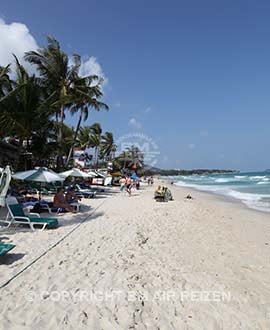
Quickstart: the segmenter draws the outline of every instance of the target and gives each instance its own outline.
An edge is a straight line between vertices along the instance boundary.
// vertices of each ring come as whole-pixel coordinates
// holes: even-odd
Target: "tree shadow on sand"
[[[78,213],[70,218],[68,219],[63,219],[65,218],[58,219],[59,221],[59,227],[71,226],[77,224],[89,222],[95,220],[100,217],[104,215],[104,212],[94,212],[94,209],[92,214],[90,210],[90,212],[89,214],[85,213]],[[57,229],[58,228],[54,229],[57,230]]]

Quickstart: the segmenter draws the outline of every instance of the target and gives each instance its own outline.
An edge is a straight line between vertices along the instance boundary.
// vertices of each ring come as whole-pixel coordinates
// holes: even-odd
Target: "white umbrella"
[[[11,178],[11,173],[10,168],[9,166],[5,166],[7,167],[2,171],[0,179],[0,206],[4,207],[5,205],[5,200]]]
[[[75,177],[88,178],[92,176],[90,175],[89,174],[82,171],[76,168],[74,168],[72,169],[58,174],[61,176],[65,178],[70,177],[68,176],[73,177]]]
[[[37,170],[35,169],[26,171],[18,172],[12,175],[12,178],[19,180],[24,180],[35,173],[36,173]]]
[[[12,178],[20,180],[30,181],[41,182],[46,182],[48,183],[58,181],[64,181],[64,178],[59,175],[53,171],[46,168],[40,167],[40,168],[32,170],[22,172],[18,172],[13,175],[12,174]]]
[[[39,182],[40,184],[40,192],[39,197],[40,199],[41,189],[41,183],[46,182],[44,183],[49,183],[57,181],[64,181],[64,178],[59,175],[53,171],[49,169],[42,167],[36,169],[22,172],[18,172],[13,175],[12,174],[12,178],[20,180]]]

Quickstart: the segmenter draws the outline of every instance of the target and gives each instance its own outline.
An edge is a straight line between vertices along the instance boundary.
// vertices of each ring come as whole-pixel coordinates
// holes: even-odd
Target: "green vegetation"
[[[50,166],[61,170],[69,165],[73,166],[71,161],[74,147],[81,148],[94,148],[95,152],[94,158],[96,166],[99,161],[111,159],[116,149],[112,132],[105,132],[103,136],[100,124],[96,123],[89,127],[83,127],[82,123],[87,121],[90,108],[99,111],[103,109],[108,110],[109,106],[102,102],[102,78],[95,75],[80,77],[81,57],[75,53],[71,59],[63,52],[58,41],[52,37],[47,37],[48,46],[25,53],[25,59],[33,68],[32,72],[37,74],[30,74],[14,55],[16,67],[15,72],[11,72],[10,65],[0,68],[0,139],[16,147],[17,160],[5,158],[5,162],[11,161],[13,168],[17,170],[35,166]],[[67,111],[71,114],[79,113],[78,121],[75,128],[64,124]]]

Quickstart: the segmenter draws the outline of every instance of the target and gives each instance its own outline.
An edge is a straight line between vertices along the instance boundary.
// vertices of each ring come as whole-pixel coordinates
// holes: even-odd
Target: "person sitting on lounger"
[[[75,194],[75,187],[70,187],[67,193],[66,194],[65,199],[68,204],[75,203],[73,202],[77,202],[82,199],[81,198]]]
[[[76,213],[76,212],[72,206],[71,206],[66,202],[63,188],[59,188],[58,187],[57,192],[54,197],[53,204],[54,207],[58,208],[62,208],[69,212]]]

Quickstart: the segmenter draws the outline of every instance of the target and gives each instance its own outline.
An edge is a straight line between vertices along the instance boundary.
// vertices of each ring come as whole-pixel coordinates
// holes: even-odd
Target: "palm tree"
[[[130,161],[129,166],[136,165],[137,169],[139,167],[143,167],[144,160],[144,156],[142,152],[139,149],[139,148],[133,145],[127,149],[127,153],[128,151]]]
[[[96,167],[97,167],[98,163],[99,154],[100,140],[100,136],[96,134],[91,134],[89,138],[89,147],[94,149],[94,154],[93,161]]]
[[[91,133],[91,131],[90,126],[84,126],[86,127],[81,127],[79,130],[76,142],[80,148],[84,150],[88,147],[89,147],[89,141]]]
[[[102,158],[106,157],[108,159],[106,160],[111,160],[116,150],[116,145],[114,142],[113,133],[109,132],[105,132],[105,133],[101,138],[101,156]]]
[[[95,148],[94,149],[94,162],[96,167],[97,167],[100,150],[101,139],[102,133],[102,129],[100,124],[99,123],[95,123],[90,126],[91,134],[89,141],[89,147]]]
[[[5,66],[7,67],[1,67],[0,65],[0,99],[2,98],[11,91],[11,81],[9,76],[10,72],[10,65]]]
[[[25,59],[32,64],[35,64],[40,75],[43,87],[46,90],[47,102],[54,113],[56,117],[56,121],[60,121],[58,136],[59,151],[58,154],[58,167],[62,166],[62,153],[63,127],[65,115],[65,109],[70,107],[72,104],[73,93],[72,88],[74,82],[77,78],[80,65],[80,57],[74,53],[73,57],[74,65],[69,65],[69,60],[68,55],[63,52],[58,41],[53,37],[47,36],[48,45],[35,51],[26,52]]]
[[[133,165],[136,165],[136,168],[140,168],[143,167],[144,163],[144,157],[143,153],[139,150],[139,148],[133,145],[132,146],[121,152],[117,158],[115,160],[116,166],[121,168],[124,169],[128,168],[132,168]]]
[[[79,117],[76,128],[74,136],[73,144],[71,146],[67,159],[67,163],[68,165],[73,150],[82,121],[86,121],[88,117],[89,112],[89,108],[92,108],[99,112],[101,108],[108,110],[108,106],[104,103],[100,102],[98,99],[103,95],[101,89],[102,79],[94,75],[93,76],[89,76],[81,78],[79,77],[74,83],[72,88],[74,92],[73,97],[74,95],[74,101],[73,99],[74,104],[71,109],[71,113],[73,114],[79,111]],[[93,83],[96,81],[97,82],[94,86]]]
[[[25,68],[20,63],[14,55],[16,63],[16,76],[15,80],[11,82],[11,90],[9,87],[9,91],[0,101],[0,125],[9,129],[9,134],[18,136],[21,147],[24,141],[26,141],[26,150],[29,150],[29,142],[34,130],[38,124],[38,119],[40,118],[43,101],[41,88],[39,84],[39,79],[32,75],[30,77]]]

